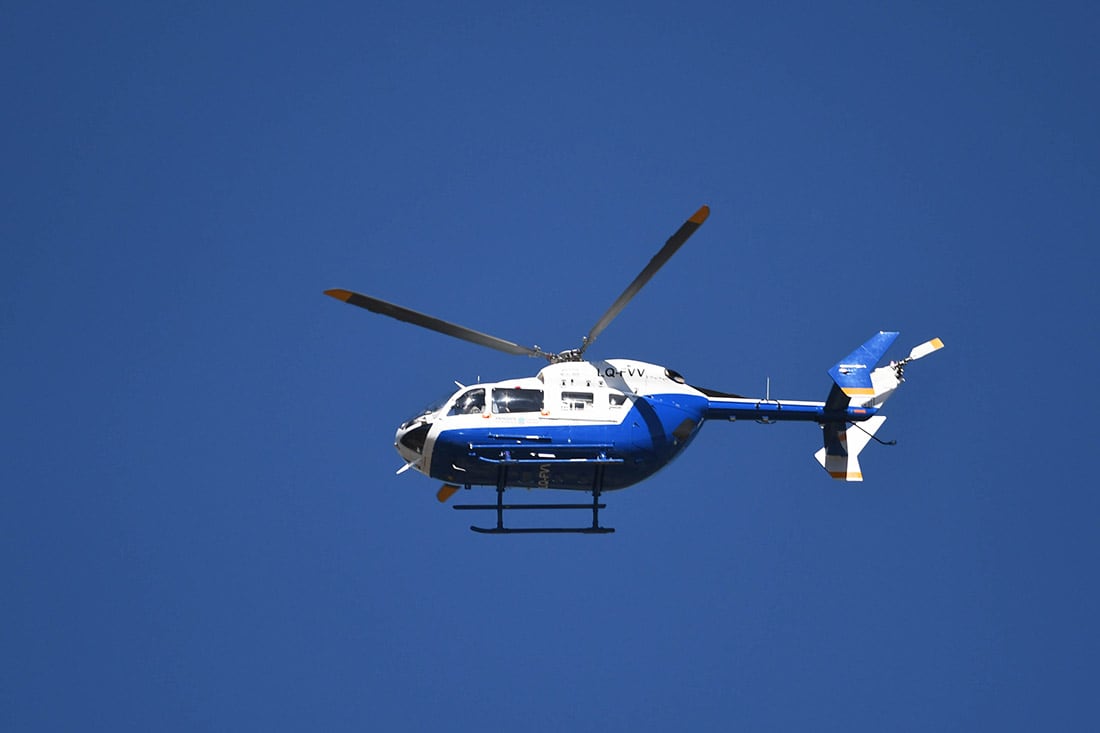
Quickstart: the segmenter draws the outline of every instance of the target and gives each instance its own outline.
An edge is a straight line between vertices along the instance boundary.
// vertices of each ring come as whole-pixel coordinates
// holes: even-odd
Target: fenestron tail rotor
[[[552,363],[563,361],[580,361],[585,351],[640,290],[703,223],[710,214],[709,206],[702,206],[678,229],[591,329],[579,348],[556,353],[545,352],[537,346],[528,347],[431,316],[380,299],[343,289],[326,289],[325,294],[347,303],[440,333],[510,354],[543,358]]]

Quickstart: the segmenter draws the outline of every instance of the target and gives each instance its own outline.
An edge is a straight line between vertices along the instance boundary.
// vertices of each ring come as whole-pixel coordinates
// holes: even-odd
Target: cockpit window
[[[485,391],[482,387],[469,390],[461,395],[455,402],[448,414],[451,415],[474,414],[482,414],[485,407]]]
[[[540,412],[543,408],[543,391],[536,389],[515,389],[493,389],[493,413],[499,413]]]

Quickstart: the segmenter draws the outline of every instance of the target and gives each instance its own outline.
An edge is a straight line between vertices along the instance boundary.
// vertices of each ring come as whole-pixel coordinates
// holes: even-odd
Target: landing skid
[[[487,534],[565,534],[569,533],[576,534],[609,534],[615,532],[614,528],[605,528],[601,527],[591,528],[484,528],[471,525],[470,529],[478,533]]]
[[[607,534],[615,532],[614,528],[599,527],[598,511],[607,505],[598,501],[598,493],[594,493],[592,504],[583,503],[571,504],[564,503],[546,504],[504,504],[503,499],[504,489],[498,489],[496,504],[459,504],[452,507],[457,510],[495,510],[497,514],[497,527],[487,528],[471,525],[470,530],[484,534]],[[593,518],[591,527],[550,527],[528,528],[509,528],[504,526],[504,512],[515,510],[591,510]]]
[[[598,465],[592,491],[592,503],[514,504],[505,504],[503,500],[507,475],[506,465],[501,467],[497,488],[497,500],[495,504],[459,504],[452,507],[457,510],[495,510],[497,517],[496,528],[488,528],[470,525],[472,531],[484,534],[608,534],[616,532],[614,528],[600,527],[599,522],[599,510],[605,508],[606,504],[599,502],[603,477],[603,465]],[[512,528],[504,527],[504,512],[517,510],[590,510],[592,514],[592,524],[588,527],[558,527]]]

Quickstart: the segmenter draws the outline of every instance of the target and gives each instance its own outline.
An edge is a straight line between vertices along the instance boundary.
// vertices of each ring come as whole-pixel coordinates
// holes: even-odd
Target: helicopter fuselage
[[[436,479],[456,485],[498,485],[505,470],[508,486],[591,491],[598,475],[602,491],[625,488],[648,477],[671,462],[693,440],[706,418],[822,421],[825,403],[753,399],[702,391],[685,383],[678,373],[654,364],[619,359],[603,361],[560,362],[543,368],[537,376],[463,387],[439,407],[403,423],[396,433],[395,448],[413,468]],[[864,412],[846,419],[865,419],[874,410]]]

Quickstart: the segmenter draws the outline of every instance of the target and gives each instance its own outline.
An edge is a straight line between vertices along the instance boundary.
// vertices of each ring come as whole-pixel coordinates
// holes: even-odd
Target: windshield
[[[402,424],[402,428],[406,427],[419,418],[426,416],[437,411],[449,401],[452,395],[447,396],[436,400],[430,403],[407,420]]]
[[[451,396],[452,395],[447,395],[447,396],[433,401],[424,407],[418,414],[418,416],[426,415],[438,411],[441,407],[447,403]]]

